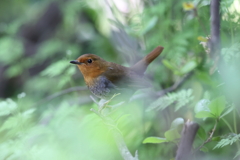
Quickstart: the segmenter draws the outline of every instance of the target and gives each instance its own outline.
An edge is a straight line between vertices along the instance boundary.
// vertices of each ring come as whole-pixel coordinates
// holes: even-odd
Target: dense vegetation
[[[28,159],[53,160],[78,159],[88,160],[123,159],[116,144],[113,134],[117,134],[122,137],[132,155],[138,155],[138,159],[170,159],[175,157],[184,122],[188,120],[198,123],[200,127],[193,143],[193,151],[195,159],[228,159],[239,158],[240,152],[239,129],[240,81],[240,24],[240,4],[238,0],[222,0],[220,5],[221,17],[220,35],[221,45],[218,53],[213,56],[209,53],[210,17],[210,0],[180,1],[137,0],[131,1],[70,0],[66,1],[28,0],[12,0],[10,1],[0,1],[0,104],[0,159]],[[148,68],[146,75],[151,81],[154,87],[136,92],[132,101],[123,104],[104,118],[89,109],[98,110],[98,106],[90,98],[82,76],[75,66],[68,62],[85,53],[94,53],[109,61],[130,66],[159,45],[165,48],[162,54]]]

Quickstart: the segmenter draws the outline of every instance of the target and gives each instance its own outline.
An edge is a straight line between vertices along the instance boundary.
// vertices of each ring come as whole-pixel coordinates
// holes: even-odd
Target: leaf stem
[[[211,141],[214,133],[216,129],[218,123],[218,119],[216,119],[215,122],[214,126],[211,133],[210,134],[210,135],[207,140],[203,142],[203,144],[199,146],[196,150],[196,151],[201,149],[205,144]]]
[[[221,118],[223,121],[228,127],[231,132],[234,133],[234,131],[230,124],[227,122],[225,118]]]

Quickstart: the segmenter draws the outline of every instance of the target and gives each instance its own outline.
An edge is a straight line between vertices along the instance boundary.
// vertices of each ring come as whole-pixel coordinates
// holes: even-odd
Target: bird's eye
[[[87,61],[88,63],[92,63],[92,59],[88,59]]]

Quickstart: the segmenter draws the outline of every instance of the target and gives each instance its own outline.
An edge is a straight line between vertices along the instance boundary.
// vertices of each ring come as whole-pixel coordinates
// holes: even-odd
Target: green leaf
[[[55,62],[44,70],[44,71],[41,72],[41,75],[46,76],[52,77],[57,76],[64,72],[64,71],[68,66],[69,68],[69,62],[65,60],[61,60],[56,62]]]
[[[0,116],[3,116],[8,115],[14,111],[18,106],[17,105],[13,100],[8,98],[9,99],[5,99],[7,100],[5,101],[0,102]]]
[[[7,129],[11,129],[17,127],[19,123],[19,117],[15,116],[16,117],[11,117],[6,120],[0,129],[0,131],[3,131]]]
[[[6,70],[6,73],[5,73],[8,78],[11,78],[16,76],[22,73],[24,69],[21,65],[22,64],[17,64],[13,65]]]
[[[221,148],[225,146],[230,145],[231,145],[236,142],[239,141],[240,137],[240,134],[232,134],[234,135],[230,135],[226,138],[224,139],[220,139],[222,140],[218,142],[218,144],[212,149]]]
[[[168,61],[169,60],[164,59],[162,62],[167,68],[173,71],[177,70],[177,69],[173,64]]]
[[[205,141],[207,139],[207,135],[203,127],[200,126],[197,132],[197,136],[202,140]]]
[[[151,18],[144,29],[143,28],[142,35],[146,33],[152,29],[156,24],[158,20],[158,16],[155,16],[151,17]]]
[[[187,104],[192,100],[193,100],[192,91],[193,90],[190,89],[186,90],[182,90],[176,93],[169,93],[166,95],[157,99],[157,100],[150,104],[148,108],[147,107],[147,111],[154,109],[160,110],[159,109],[163,110],[164,109],[172,104],[175,105],[175,111],[176,111]]]
[[[204,153],[209,152],[209,149],[207,147],[203,146],[200,150],[201,151],[206,152]]]
[[[165,135],[166,139],[169,141],[173,141],[180,138],[181,137],[177,130],[178,129],[171,129],[167,131],[166,131],[164,135]]]
[[[149,143],[162,143],[167,142],[169,141],[165,138],[155,137],[149,137],[145,139],[144,140],[143,142],[144,144]]]
[[[44,41],[39,48],[35,56],[35,60],[36,58],[40,63],[43,59],[44,60],[52,56],[57,53],[62,51],[64,46],[66,45],[62,43],[64,42],[58,39],[49,39],[51,40]]]
[[[210,140],[214,141],[218,141],[217,142],[221,140],[221,137],[219,136],[215,137],[214,137]]]
[[[12,63],[18,61],[21,56],[22,56],[24,48],[22,42],[19,40],[15,38],[9,37],[11,36],[7,36],[5,37],[1,37],[0,40],[0,62],[4,64],[2,65],[7,65]]]
[[[237,158],[240,154],[240,149],[236,154],[233,159]]]
[[[190,72],[191,71],[197,67],[197,65],[196,61],[192,61],[194,60],[187,62],[180,70],[181,74],[183,75]]]
[[[220,116],[222,112],[225,108],[225,98],[222,96],[217,98],[213,100],[212,100],[208,107],[210,109],[211,113],[217,117],[221,117]]]
[[[204,99],[200,100],[197,104],[194,109],[195,113],[197,113],[201,111],[206,111],[210,112],[210,108],[209,110],[208,106],[210,102],[208,99]]]
[[[228,114],[234,109],[234,105],[233,105],[227,109],[220,117],[221,118]]]
[[[216,116],[211,113],[207,111],[202,111],[198,112],[195,116],[197,118],[208,118],[209,117],[216,118]]]
[[[171,129],[178,129],[178,127],[183,125],[184,123],[184,119],[182,118],[176,118],[171,124]]]

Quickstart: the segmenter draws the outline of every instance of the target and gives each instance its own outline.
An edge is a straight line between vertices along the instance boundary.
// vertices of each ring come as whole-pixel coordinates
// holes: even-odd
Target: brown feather
[[[161,46],[156,47],[152,52],[151,52],[141,60],[131,67],[129,68],[132,70],[137,73],[142,74],[145,72],[149,64],[156,58],[160,55],[164,48]]]

